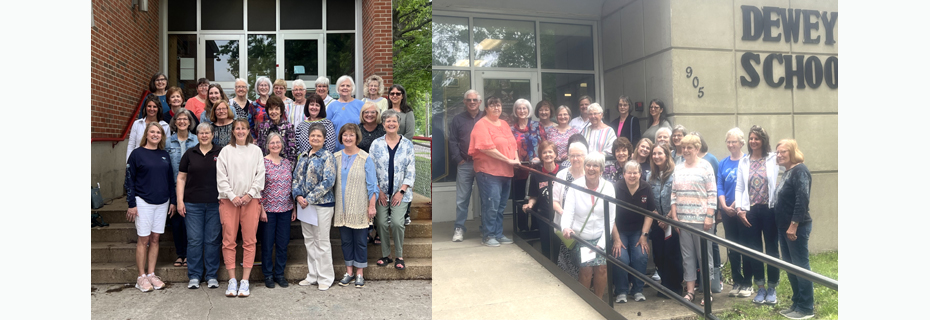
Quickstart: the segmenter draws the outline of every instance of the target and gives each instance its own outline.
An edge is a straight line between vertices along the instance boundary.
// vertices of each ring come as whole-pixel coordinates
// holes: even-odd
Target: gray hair
[[[270,150],[269,146],[272,139],[272,138],[277,137],[282,143],[282,147],[284,142],[284,141],[280,134],[276,132],[270,132],[265,141],[265,145],[263,146],[270,154]],[[280,151],[279,154],[280,156]]]
[[[562,105],[558,107],[555,113],[556,113],[556,117],[560,111],[564,109],[565,110],[567,111],[570,118],[572,117],[572,113],[571,108],[565,105]]]
[[[254,88],[256,96],[261,96],[261,95],[258,90],[260,84],[264,82],[268,84],[269,90],[268,94],[269,96],[274,93],[273,92],[273,87],[272,83],[268,77],[263,76],[256,78],[256,84]]]
[[[739,143],[743,145],[745,145],[745,136],[743,132],[740,128],[736,127],[734,127],[727,132],[725,138],[725,142],[728,137],[732,136],[737,138]]]
[[[182,109],[177,114],[173,116],[169,124],[169,127],[172,132],[178,132],[178,128],[176,124],[177,118],[181,115],[186,115],[189,123],[188,131],[191,132],[192,126],[195,120],[193,114],[188,110],[184,108],[180,108]]]
[[[306,87],[304,81],[301,79],[297,79],[293,81],[292,86],[292,90],[296,89],[298,86],[303,88],[306,89]]]
[[[516,114],[516,109],[517,105],[521,105],[521,104],[526,106],[528,110],[528,117],[532,117],[533,113],[533,107],[529,101],[525,99],[522,98],[517,100],[513,103],[512,114],[515,118],[518,118]]]
[[[602,172],[605,166],[605,161],[606,163],[605,156],[600,152],[591,152],[586,155],[584,163],[586,165],[590,163],[591,163],[595,164],[599,166]]]
[[[473,89],[470,89],[466,91],[463,96],[463,99],[467,99],[467,96],[470,94],[475,94],[477,97],[477,99],[481,100],[481,95],[477,91]]]
[[[587,155],[587,147],[582,143],[578,142],[574,142],[570,144],[567,150],[570,152],[571,149],[578,149],[583,150]]]
[[[672,131],[673,133],[677,131],[679,131],[681,132],[683,136],[688,135],[688,131],[683,125],[679,124],[672,129]]]
[[[248,82],[244,79],[240,78],[237,78],[234,83],[234,89],[236,84],[240,82],[244,83],[246,86],[248,91],[249,86]]]
[[[338,86],[343,82],[347,80],[349,81],[351,88],[350,93],[351,97],[355,95],[355,90],[356,88],[354,80],[350,76],[346,75],[342,75],[344,76],[339,77],[336,82],[337,88],[337,94],[338,92]]]
[[[657,137],[658,137],[660,132],[666,132],[670,138],[672,133],[671,131],[672,130],[667,127],[659,127],[661,128],[657,129],[656,134],[654,138],[657,142],[658,141]]]
[[[321,123],[319,122],[314,122],[309,126],[308,131],[308,135],[314,131],[319,131],[322,133],[324,137],[327,135],[327,131],[325,126]]]
[[[634,160],[630,160],[623,164],[624,173],[625,172],[632,170],[636,170],[635,171],[640,173],[641,169],[640,163]]]
[[[214,133],[214,126],[211,124],[205,122],[201,122],[201,123],[197,125],[195,132],[198,133],[199,133],[201,129],[208,129],[212,136]]]
[[[327,86],[331,84],[329,78],[321,76],[320,77],[319,76],[315,82],[315,85],[327,85]]]
[[[604,110],[603,109],[598,103],[591,103],[587,108],[587,112],[591,113],[592,112],[598,112],[603,113]]]
[[[392,109],[386,109],[381,115],[381,121],[382,123],[386,122],[387,118],[391,118],[391,117],[395,118],[395,120],[399,122],[399,113],[396,111]]]

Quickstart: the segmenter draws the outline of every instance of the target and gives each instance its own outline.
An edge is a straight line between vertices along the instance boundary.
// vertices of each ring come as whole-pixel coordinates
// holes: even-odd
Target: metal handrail
[[[129,133],[133,123],[136,120],[144,102],[146,97],[151,93],[149,90],[144,90],[136,107],[132,115],[130,116],[127,124],[124,128],[122,133],[120,137],[112,138],[94,138],[93,136],[91,142],[111,141],[113,144],[113,146],[126,139]]]
[[[678,228],[684,229],[701,237],[701,245],[702,261],[708,261],[707,252],[708,241],[712,241],[746,256],[776,267],[787,272],[819,284],[838,292],[838,281],[774,258],[726,239],[721,238],[678,221],[673,220],[611,197],[577,186],[570,182],[542,172],[526,165],[518,165],[519,169],[526,170],[532,174],[543,177],[548,182],[551,189],[554,181],[587,194],[603,199],[605,215],[609,214],[609,207],[611,203],[623,208],[665,223]],[[697,306],[674,293],[645,275],[622,263],[604,250],[600,249],[579,237],[573,232],[572,236],[577,242],[606,257],[607,261],[621,268],[692,310],[708,318],[717,319],[711,313],[712,302],[706,301],[703,311]],[[705,296],[710,296],[710,287],[709,270],[701,267],[702,278],[704,285]],[[542,213],[531,209],[526,212],[532,214],[535,218],[553,227],[558,227]],[[608,267],[608,292],[611,292],[612,282],[612,271]],[[605,235],[609,233],[612,226],[609,225],[609,219],[605,216]],[[606,243],[605,248],[611,248],[612,237],[606,236]],[[608,295],[606,303],[613,307],[613,302]],[[555,203],[551,197],[553,192],[549,192],[550,203]]]

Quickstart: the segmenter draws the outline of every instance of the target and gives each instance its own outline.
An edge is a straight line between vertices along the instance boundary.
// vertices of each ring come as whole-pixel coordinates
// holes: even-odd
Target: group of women
[[[603,108],[588,97],[581,98],[578,105],[587,115],[572,123],[571,109],[563,105],[556,109],[546,101],[538,103],[536,113],[540,120],[527,119],[532,110],[529,102],[520,98],[514,104],[514,125],[499,119],[502,105],[497,97],[487,98],[486,117],[475,124],[469,152],[473,156],[482,200],[482,242],[489,247],[511,242],[501,234],[500,219],[513,182],[517,191],[513,199],[522,199],[527,175],[512,168],[524,161],[539,162],[537,169],[574,184],[575,188],[555,183],[550,185],[541,177],[529,176],[529,199],[522,209],[552,207],[561,238],[570,239],[572,234],[600,247],[605,247],[604,219],[610,221],[613,247],[607,252],[644,274],[650,249],[657,269],[655,279],[674,292],[680,292],[686,300],[693,301],[699,269],[721,264],[718,259],[702,262],[699,235],[619,206],[612,206],[605,214],[602,199],[577,190],[583,188],[603,194],[709,233],[714,233],[716,224],[723,221],[728,239],[761,252],[783,259],[808,270],[807,243],[812,227],[808,210],[811,178],[795,139],[779,140],[774,153],[765,129],[754,125],[750,130],[747,152],[743,154],[744,134],[739,128],[730,129],[725,138],[730,155],[719,162],[710,154],[704,138],[680,125],[672,127],[666,116],[664,103],[657,99],[651,101],[645,130],[640,133],[640,120],[630,114],[631,99],[623,95],[617,105],[620,116],[609,124],[603,122]],[[776,304],[779,269],[731,251],[729,255],[735,284],[729,296],[749,297],[757,291],[753,301],[760,304]],[[579,245],[563,246],[559,250],[559,265],[598,295],[603,295],[606,287],[606,259]],[[793,291],[792,308],[781,313],[791,318],[805,318],[813,314],[812,282],[789,274]],[[624,303],[631,292],[635,301],[644,301],[643,282],[616,267],[614,301]],[[713,292],[720,292],[720,275],[711,276]],[[524,218],[518,220],[520,229],[527,229]],[[715,252],[708,246],[708,256],[713,257]],[[785,178],[777,179],[781,167]],[[548,203],[550,193],[554,202]]]
[[[413,114],[406,102],[406,91],[399,85],[390,86],[390,105],[378,106],[384,86],[380,77],[370,77],[367,86],[373,89],[363,101],[352,98],[355,85],[351,76],[341,76],[336,82],[340,98],[327,101],[329,79],[318,78],[316,92],[307,95],[303,80],[295,80],[292,89],[295,99],[285,98],[286,82],[259,77],[256,81],[256,101],[247,100],[248,84],[242,79],[236,80],[236,98],[228,99],[219,84],[198,83],[198,94],[182,106],[183,94],[178,87],[165,88],[168,79],[159,72],[152,79],[153,93],[143,101],[143,116],[134,123],[127,152],[126,187],[129,209],[126,217],[135,224],[139,238],[136,253],[139,275],[135,286],[144,292],[164,288],[164,282],[154,273],[160,235],[170,217],[178,257],[175,266],[188,266],[189,288],[196,290],[205,279],[209,288],[219,288],[218,275],[221,253],[228,277],[226,297],[249,297],[249,282],[259,236],[262,249],[261,265],[266,287],[289,286],[284,276],[291,221],[300,220],[308,262],[308,276],[298,284],[316,286],[325,291],[336,281],[329,230],[339,226],[346,272],[339,285],[363,288],[370,229],[376,226],[380,235],[388,236],[381,245],[382,256],[377,265],[406,269],[402,253],[406,220],[401,218],[412,200],[415,169],[412,138]],[[238,236],[243,240],[242,275],[236,275],[236,249]]]

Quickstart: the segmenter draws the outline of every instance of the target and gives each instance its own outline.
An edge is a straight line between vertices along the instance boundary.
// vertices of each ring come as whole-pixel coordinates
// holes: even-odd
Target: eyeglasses
[[[466,102],[480,102],[480,99],[465,99]]]
[[[650,106],[650,108],[648,109],[653,110],[657,110],[661,109],[660,107],[656,106]]]
[[[160,78],[155,80],[157,82],[167,82],[167,79],[165,78]]]
[[[493,104],[486,107],[489,108],[494,108],[498,109],[502,108],[502,105],[500,104]]]
[[[390,92],[389,95],[392,96],[402,96],[403,94],[399,92]]]
[[[379,113],[376,111],[366,111],[364,112],[363,113],[363,114],[368,115],[368,114],[372,114],[376,115]]]

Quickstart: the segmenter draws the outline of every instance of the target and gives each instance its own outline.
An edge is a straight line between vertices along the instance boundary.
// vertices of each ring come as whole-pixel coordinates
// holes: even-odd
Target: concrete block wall
[[[707,141],[710,153],[720,158],[728,156],[724,139],[727,131],[736,125],[746,133],[752,125],[761,125],[769,133],[773,150],[779,139],[795,138],[805,155],[805,163],[813,173],[811,213],[815,222],[810,247],[813,252],[838,250],[838,161],[838,91],[827,86],[799,88],[770,87],[763,81],[756,87],[741,86],[740,77],[748,75],[741,64],[741,56],[748,51],[759,54],[763,60],[770,53],[816,56],[822,61],[831,56],[838,56],[838,44],[825,45],[825,28],[822,24],[813,34],[822,36],[819,45],[789,42],[742,41],[743,26],[742,5],[775,7],[837,12],[837,1],[737,0],[711,0],[698,2],[683,0],[637,0],[618,6],[605,4],[601,24],[602,59],[604,70],[604,107],[613,110],[612,117],[616,116],[616,99],[622,94],[647,104],[651,99],[658,98],[664,101],[672,122],[702,133]],[[784,66],[776,62],[773,69],[774,79],[785,76]],[[633,114],[645,120],[648,110],[646,105],[642,111]],[[784,33],[779,24],[771,33]],[[837,40],[839,22],[832,35]],[[754,67],[762,75],[761,63]]]
[[[365,78],[372,75],[379,75],[384,81],[385,89],[393,84],[393,70],[392,11],[391,0],[362,0],[362,15],[363,61],[364,77],[355,80],[363,88],[362,83]],[[384,94],[387,95],[387,89]]]

